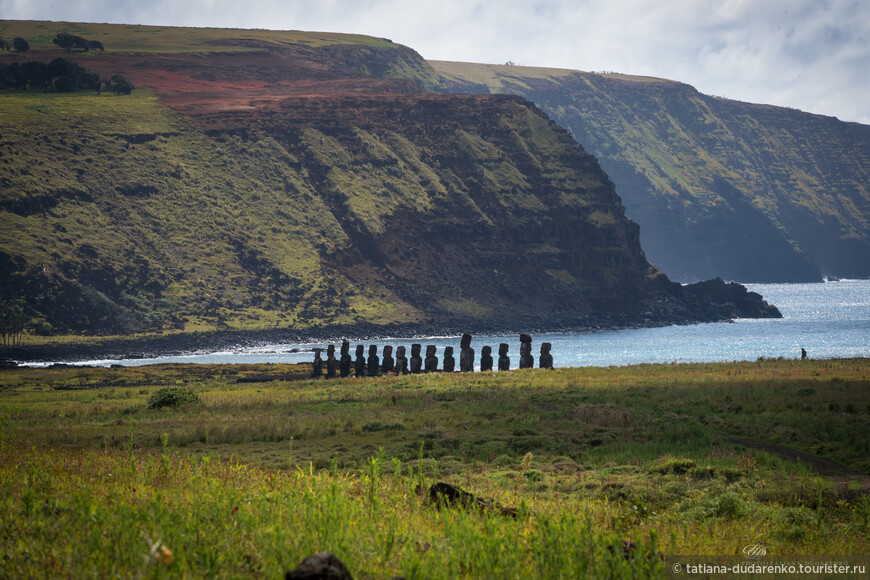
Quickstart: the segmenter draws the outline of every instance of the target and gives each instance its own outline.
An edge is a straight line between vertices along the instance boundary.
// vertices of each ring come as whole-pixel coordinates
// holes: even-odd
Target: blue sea
[[[536,364],[541,342],[551,342],[555,367],[626,365],[642,363],[741,361],[753,361],[759,358],[799,358],[803,347],[812,358],[870,357],[870,280],[844,280],[816,284],[748,284],[748,289],[759,293],[782,311],[783,319],[741,319],[731,322],[626,330],[543,334],[533,335],[533,352]],[[206,352],[187,355],[139,359],[82,361],[75,364],[105,365],[118,364],[132,366],[161,363],[295,363],[312,361],[314,347],[326,347],[326,343],[271,344],[225,352]],[[410,344],[437,345],[439,361],[445,346],[453,346],[458,366],[459,336],[369,341],[365,343],[367,353],[369,344],[377,344],[380,357],[382,345],[406,345],[410,357]],[[478,365],[482,346],[491,345],[496,359],[499,342],[510,344],[511,367],[516,369],[519,359],[519,336],[475,336],[472,343]]]

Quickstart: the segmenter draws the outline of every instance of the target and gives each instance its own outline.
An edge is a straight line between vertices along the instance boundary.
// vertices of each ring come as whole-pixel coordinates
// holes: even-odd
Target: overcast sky
[[[359,33],[388,38],[411,47],[428,59],[517,64],[656,76],[687,82],[702,92],[752,102],[784,105],[870,125],[870,1],[853,0],[495,0],[0,0],[0,18],[327,31]]]

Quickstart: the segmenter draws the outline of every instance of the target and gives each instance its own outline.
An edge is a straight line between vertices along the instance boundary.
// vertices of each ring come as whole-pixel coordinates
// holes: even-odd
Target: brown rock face
[[[626,218],[612,185],[593,158],[535,108],[517,97],[412,94],[284,100],[256,112],[202,113],[196,118],[212,134],[243,134],[249,139],[274,139],[296,160],[347,236],[347,246],[320,256],[330,269],[360,284],[376,279],[402,300],[436,320],[499,319],[509,323],[628,310],[655,289],[649,280],[657,271],[646,262],[640,247],[637,227]]]

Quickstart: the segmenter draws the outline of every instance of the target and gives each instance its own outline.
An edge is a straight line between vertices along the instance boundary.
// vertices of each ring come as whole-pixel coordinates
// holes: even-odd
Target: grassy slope
[[[648,268],[606,178],[564,133],[528,107],[502,100],[456,97],[446,108],[433,96],[424,120],[414,120],[414,101],[344,97],[345,101],[307,99],[237,111],[219,97],[208,107],[208,94],[195,93],[207,113],[193,121],[161,105],[161,97],[140,88],[130,97],[6,93],[0,97],[2,146],[0,161],[0,272],[4,277],[3,300],[24,297],[37,316],[37,327],[108,333],[236,328],[307,327],[324,324],[414,322],[445,314],[484,319],[519,296],[527,297],[516,315],[540,315],[554,304],[572,314],[589,311],[590,287],[600,296],[633,292]],[[0,34],[25,36],[32,42],[32,56],[47,59],[63,53],[50,44],[51,31],[64,30],[104,42],[101,67],[128,66],[159,79],[161,59],[129,60],[148,51],[173,53],[169,73],[185,95],[184,75],[216,92],[242,79],[286,79],[286,87],[306,86],[308,75],[328,90],[365,91],[367,76],[407,78],[424,87],[437,75],[416,53],[382,39],[327,34],[3,21]],[[262,50],[266,65],[222,59],[220,52],[240,48]],[[529,285],[528,266],[552,280],[553,292],[538,306],[532,296],[550,289]],[[372,90],[414,91],[412,84],[380,84]],[[463,248],[457,235],[475,239],[473,248]],[[373,244],[393,261],[371,254]],[[93,55],[73,55],[85,66]],[[463,286],[474,272],[471,292]],[[437,125],[431,133],[416,124]],[[568,226],[579,234],[565,238]]]
[[[36,21],[17,21],[5,20],[0,22],[0,38],[23,37],[28,41],[32,50],[57,49],[51,42],[58,32],[67,32],[81,36],[89,40],[101,41],[107,49],[113,52],[154,53],[203,53],[253,51],[259,49],[226,43],[228,39],[321,47],[338,44],[349,44],[373,47],[395,46],[390,40],[361,35],[321,32],[277,31],[254,29],[201,28],[182,27]]]
[[[526,67],[437,62],[430,63],[450,81],[474,83],[497,92],[521,94],[537,104],[598,158],[615,183],[630,216],[641,225],[643,247],[652,262],[674,277],[685,279],[720,275],[744,280],[770,278],[812,278],[814,266],[829,274],[864,276],[870,274],[867,248],[870,241],[870,191],[867,187],[867,168],[870,163],[870,131],[866,127],[780,108],[746,104],[702,95],[687,85],[661,79]],[[753,237],[754,253],[741,242],[741,236]]]
[[[22,369],[0,373],[0,485],[6,533],[27,541],[4,543],[0,569],[11,575],[100,572],[273,577],[316,550],[334,550],[360,577],[552,577],[560,572],[573,576],[662,576],[657,554],[738,554],[747,543],[762,542],[770,555],[867,554],[870,509],[857,481],[821,479],[805,467],[728,443],[729,435],[775,442],[838,461],[865,474],[870,466],[868,360],[857,359],[518,371],[508,373],[285,382],[268,377],[307,371],[284,366],[169,366],[117,369]],[[446,480],[524,512],[517,521],[486,514],[439,511],[424,505],[413,487]],[[201,396],[201,405],[149,412],[145,400],[161,386],[185,383]],[[172,565],[147,554],[157,539],[174,553]],[[637,557],[623,560],[619,539],[637,541]],[[236,383],[256,376],[267,382]]]
[[[24,37],[30,44],[31,50],[40,57],[61,55],[62,51],[50,42],[58,32],[66,32],[102,42],[106,52],[75,53],[81,65],[87,67],[87,58],[107,55],[198,55],[202,56],[247,53],[260,53],[264,51],[290,49],[298,53],[335,49],[354,49],[341,52],[345,64],[370,77],[410,79],[422,87],[435,88],[441,84],[437,73],[414,51],[384,38],[342,33],[248,29],[203,28],[85,23],[0,20],[0,38]]]
[[[17,206],[22,215],[4,211],[1,246],[11,254],[24,258],[29,265],[44,265],[48,275],[58,274],[97,288],[116,303],[128,306],[137,316],[174,317],[193,330],[200,324],[216,325],[218,319],[239,328],[298,324],[304,313],[305,324],[352,321],[357,312],[377,321],[390,308],[407,312],[398,300],[372,294],[379,289],[354,288],[350,283],[321,271],[318,252],[348,244],[332,215],[314,198],[302,175],[292,169],[295,162],[281,147],[267,139],[251,144],[210,139],[190,123],[160,105],[154,95],[139,90],[130,97],[82,95],[2,95],[3,153],[0,169],[4,178],[3,202]],[[27,211],[33,198],[55,205],[46,211]],[[114,327],[126,331],[142,325],[134,320]],[[319,317],[309,309],[316,303]]]
[[[338,115],[329,102],[310,114],[303,103],[263,117],[232,114],[192,121],[162,106],[156,96],[140,89],[131,96],[12,94],[0,95],[2,141],[0,207],[4,219],[0,243],[9,278],[4,290],[10,299],[23,295],[46,322],[58,328],[118,333],[146,330],[201,330],[213,328],[304,328],[323,324],[412,322],[445,315],[485,319],[510,302],[515,316],[588,313],[596,295],[616,302],[642,284],[648,268],[637,245],[636,231],[622,216],[611,186],[593,160],[536,110],[515,99],[426,96],[390,104],[380,98],[352,99]],[[545,288],[532,279],[543,276],[552,280]]]

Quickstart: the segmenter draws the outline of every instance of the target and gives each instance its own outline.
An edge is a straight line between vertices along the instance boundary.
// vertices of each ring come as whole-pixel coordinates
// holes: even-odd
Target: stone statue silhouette
[[[501,343],[499,346],[498,371],[505,371],[510,370],[510,359],[507,355],[510,346],[506,343]]]
[[[485,346],[482,348],[481,365],[481,371],[492,371],[493,367],[493,358],[491,354],[492,350],[491,346]]]
[[[385,375],[394,371],[394,360],[392,354],[393,347],[389,345],[385,345],[383,348],[383,358],[381,368],[382,373]]]
[[[426,354],[424,370],[428,373],[437,371],[438,361],[436,354],[436,345],[428,345],[426,349]]]
[[[330,344],[327,348],[326,375],[326,378],[334,378],[336,370],[335,347],[334,345]]]
[[[444,372],[454,372],[455,366],[455,359],[453,355],[454,350],[453,347],[447,346],[444,351],[443,368]]]
[[[350,343],[343,339],[341,347],[341,356],[339,362],[339,372],[341,377],[348,377],[350,374],[352,364],[352,360],[349,354]]]
[[[420,355],[421,350],[422,346],[419,344],[412,344],[411,349],[410,368],[410,372],[413,374],[421,373],[423,361]]]
[[[368,376],[378,376],[380,368],[380,360],[377,354],[377,346],[372,344],[369,348],[368,367]]]
[[[541,346],[540,353],[539,368],[546,369],[553,369],[553,358],[550,352],[551,347],[551,343],[547,342],[543,342]]]
[[[312,376],[314,378],[319,378],[322,376],[323,368],[323,361],[321,357],[322,348],[314,348],[315,356],[313,363]]]
[[[403,375],[408,374],[409,370],[408,365],[408,360],[406,357],[406,346],[399,346],[396,350],[396,358],[395,371],[397,375],[401,374]]]
[[[520,353],[519,368],[523,369],[534,368],[534,360],[531,354],[532,342],[531,336],[527,334],[520,334]]]
[[[471,346],[472,335],[467,333],[462,335],[460,349],[460,372],[474,372],[474,363],[475,353]]]
[[[364,345],[357,345],[356,350],[356,358],[354,362],[354,372],[356,377],[361,377],[365,375],[366,365],[366,361],[364,355]]]

